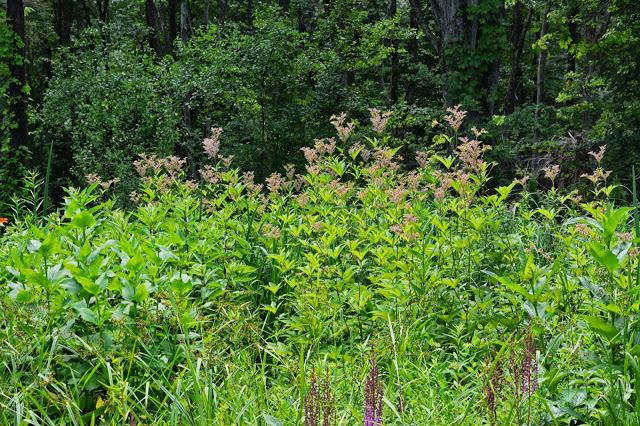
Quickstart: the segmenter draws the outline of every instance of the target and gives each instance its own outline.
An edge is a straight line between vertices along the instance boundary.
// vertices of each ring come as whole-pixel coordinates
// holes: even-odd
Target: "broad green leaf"
[[[594,258],[599,264],[603,266],[612,274],[619,268],[620,268],[620,264],[616,255],[607,247],[601,243],[597,242],[593,242],[588,244],[588,248],[590,252]]]
[[[615,326],[599,317],[593,316],[584,316],[583,318],[591,329],[597,333],[604,337],[610,341],[614,339],[619,333],[619,332]]]
[[[90,212],[86,211],[82,211],[74,215],[71,221],[71,224],[76,227],[82,229],[86,229],[90,227],[95,224],[95,218]]]
[[[82,319],[86,321],[98,325],[98,318],[95,312],[88,308],[85,300],[81,300],[83,301],[77,302],[72,305],[74,310],[79,314]]]

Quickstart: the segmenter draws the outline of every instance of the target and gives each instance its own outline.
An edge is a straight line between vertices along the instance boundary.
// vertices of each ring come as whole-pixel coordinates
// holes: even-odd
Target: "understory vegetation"
[[[307,165],[271,174],[262,186],[251,172],[241,172],[223,155],[225,131],[213,128],[201,147],[199,179],[189,180],[189,163],[178,157],[140,156],[133,165],[140,185],[128,195],[133,206],[123,211],[114,197],[119,181],[90,174],[88,187],[67,188],[63,206],[50,213],[42,207],[42,182],[34,175],[27,182],[32,197],[17,200],[12,218],[0,223],[0,311],[0,420],[3,424],[350,425],[497,425],[638,424],[640,420],[640,385],[638,229],[636,189],[612,186],[601,164],[606,146],[584,153],[591,171],[582,178],[590,185],[582,192],[556,189],[560,166],[549,164],[540,175],[492,186],[493,163],[482,159],[490,147],[482,143],[484,130],[464,130],[464,113],[454,106],[445,117],[448,128],[431,148],[413,153],[385,130],[391,114],[371,109],[371,130],[341,114],[331,119],[339,137],[319,139],[302,150]],[[626,192],[632,208],[611,201],[615,192]],[[401,155],[416,163],[415,169],[401,166]],[[534,179],[549,190],[532,190]]]

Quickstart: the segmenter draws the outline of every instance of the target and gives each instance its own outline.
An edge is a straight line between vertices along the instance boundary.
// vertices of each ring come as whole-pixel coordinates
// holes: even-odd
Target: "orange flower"
[[[8,218],[4,217],[0,217],[0,225],[5,225],[9,222]]]

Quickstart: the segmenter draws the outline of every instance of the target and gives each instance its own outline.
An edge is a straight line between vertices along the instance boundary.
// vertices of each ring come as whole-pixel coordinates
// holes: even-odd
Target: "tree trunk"
[[[178,8],[178,4],[177,0],[168,0],[167,7],[168,14],[169,36],[169,46],[172,47],[174,42],[178,35],[178,27],[177,20]]]
[[[290,7],[290,0],[279,0],[279,6],[281,7],[283,15],[286,16],[288,15]]]
[[[570,36],[571,36],[570,48],[575,48],[580,40],[580,34],[578,29],[578,25],[576,21],[578,16],[579,10],[576,4],[572,3],[568,15],[568,20],[567,24]],[[573,49],[567,53],[567,71],[571,73],[576,71],[576,66],[577,60],[575,52]]]
[[[394,38],[391,42],[393,50],[391,60],[391,80],[389,94],[389,103],[393,105],[397,104],[398,100],[400,73],[398,46],[398,40]],[[390,0],[389,15],[390,18],[395,18],[397,11],[397,0]]]
[[[417,87],[415,77],[415,73],[409,73],[410,77],[406,84],[405,95],[405,101],[409,104],[413,104],[417,98],[416,93]],[[417,37],[412,37],[408,42],[408,51],[411,57],[413,64],[418,64],[418,41]],[[413,29],[418,29],[420,25],[418,20],[417,15],[413,8],[410,13],[410,27]]]
[[[26,70],[25,66],[26,52],[25,24],[24,5],[23,0],[7,0],[7,18],[9,26],[22,42],[20,46],[16,46],[16,53],[20,60],[12,61],[10,65],[10,71],[13,78],[9,86],[9,94],[11,105],[11,110],[16,126],[11,129],[10,134],[10,146],[14,149],[27,144],[28,140],[27,100],[24,90],[26,83]]]
[[[253,15],[254,11],[253,10],[254,6],[253,4],[253,0],[247,0],[247,15],[246,17],[247,23],[251,28],[253,25]]]
[[[218,18],[219,26],[223,26],[225,22],[227,10],[227,0],[219,0],[219,16]]]
[[[167,52],[162,42],[162,38],[163,30],[162,23],[158,9],[154,0],[145,0],[145,12],[146,26],[150,29],[149,40],[150,47],[153,49],[158,56],[162,56]]]
[[[412,11],[415,16],[416,23],[418,24],[423,31],[427,37],[435,52],[439,54],[441,50],[440,42],[430,29],[423,15],[422,10],[422,6],[419,0],[410,0]]]
[[[209,16],[210,12],[210,2],[209,0],[205,0],[204,7],[204,23],[205,27],[208,27],[209,25],[210,20]]]
[[[107,23],[108,21],[108,16],[110,0],[96,0],[96,2],[98,10],[98,18],[100,22]]]
[[[523,4],[518,2],[513,6],[512,15],[512,25],[510,33],[510,39],[512,48],[511,53],[511,67],[509,80],[504,102],[504,113],[507,115],[513,113],[517,100],[518,91],[520,84],[522,71],[521,62],[525,38],[530,25],[533,14],[532,8],[528,10],[526,19],[523,12],[525,8]]]
[[[471,11],[477,11],[481,0],[430,0],[433,13],[440,35],[438,46],[444,75],[443,98],[446,105],[451,105],[459,102],[463,96],[473,95],[480,103],[482,112],[490,112],[493,108],[492,100],[499,64],[499,57],[489,60],[481,56],[475,60],[483,62],[476,73],[470,73],[468,69],[460,68],[460,55],[476,55],[477,45],[481,29],[480,14]],[[502,3],[496,3],[501,10],[495,9],[483,10],[482,25],[494,25],[504,11]],[[487,93],[469,93],[469,89],[476,85]],[[413,3],[418,0],[409,0]]]
[[[181,0],[180,7],[180,33],[182,42],[185,43],[188,41],[190,34],[190,22],[188,4],[187,0]]]
[[[70,42],[71,29],[73,21],[73,11],[74,9],[73,0],[57,0],[53,2],[53,10],[54,14],[53,18],[54,24],[54,28],[60,44],[66,45]]]
[[[544,101],[545,71],[547,58],[547,51],[546,46],[541,48],[538,55],[537,66],[536,89],[536,103],[541,105]],[[547,32],[548,23],[547,19],[549,11],[548,5],[546,6],[541,19],[540,39],[543,40]]]

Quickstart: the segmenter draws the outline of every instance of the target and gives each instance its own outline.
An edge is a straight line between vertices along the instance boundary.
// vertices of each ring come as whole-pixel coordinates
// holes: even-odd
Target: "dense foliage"
[[[401,147],[384,130],[390,115],[371,110],[373,131],[356,127],[342,115],[332,119],[340,138],[320,139],[304,150],[306,172],[270,175],[264,188],[220,154],[225,134],[215,128],[201,147],[199,181],[188,180],[185,161],[177,157],[141,156],[134,165],[142,186],[130,196],[136,205],[129,211],[118,209],[112,196],[114,184],[94,175],[90,187],[68,189],[63,208],[42,218],[38,209],[0,227],[0,279],[4,286],[1,325],[0,419],[7,424],[20,419],[36,424],[301,424],[455,424],[637,424],[639,359],[637,209],[614,206],[602,161],[606,147],[589,153],[591,190],[582,194],[557,190],[560,166],[551,165],[543,171],[551,189],[545,193],[528,191],[526,178],[487,191],[493,164],[484,160],[483,131],[462,132],[463,113],[454,107],[446,118],[453,131],[439,135],[451,148],[416,153],[417,170],[405,172],[399,165]]]
[[[190,159],[189,177],[196,176],[198,144],[213,125],[225,128],[228,154],[233,154],[239,167],[265,177],[289,163],[303,163],[299,148],[307,141],[327,133],[327,120],[335,111],[346,111],[363,123],[369,106],[396,110],[392,134],[411,142],[415,149],[430,148],[434,132],[429,123],[442,118],[447,107],[460,102],[470,112],[468,124],[489,129],[485,140],[495,148],[488,155],[501,165],[494,172],[499,184],[507,183],[521,170],[537,175],[547,164],[561,162],[567,165],[558,183],[563,187],[575,185],[584,171],[584,151],[605,143],[610,147],[604,161],[612,167],[614,180],[629,183],[631,165],[637,160],[639,35],[637,2],[630,0],[486,0],[377,1],[341,0],[320,2],[280,1],[138,0],[132,1],[8,0],[0,2],[0,147],[2,151],[0,212],[9,215],[11,195],[24,189],[19,178],[34,168],[50,176],[46,191],[54,203],[62,200],[64,185],[86,183],[85,175],[91,172],[120,179],[119,203],[126,206],[126,195],[137,183],[131,164],[140,152],[180,156]],[[17,25],[23,10],[25,28]],[[26,75],[25,82],[10,76]]]
[[[350,425],[555,424],[640,425],[640,279],[638,202],[635,176],[640,155],[640,8],[635,0],[327,0],[319,1],[262,0],[0,0],[0,424]]]

